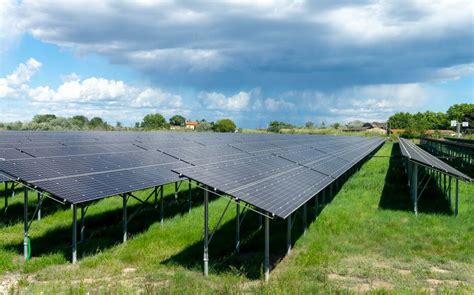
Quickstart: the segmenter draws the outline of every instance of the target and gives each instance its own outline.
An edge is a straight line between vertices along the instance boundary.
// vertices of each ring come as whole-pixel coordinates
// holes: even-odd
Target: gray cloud
[[[21,18],[21,27],[38,39],[70,48],[81,54],[98,53],[117,63],[127,64],[149,75],[154,82],[170,87],[185,85],[201,89],[234,91],[245,88],[261,87],[278,91],[293,89],[320,89],[325,90],[369,84],[404,83],[424,82],[437,78],[436,73],[444,69],[474,62],[473,54],[472,13],[470,1],[439,1],[433,4],[429,1],[397,1],[396,3],[361,1],[355,5],[350,1],[271,1],[211,2],[180,1],[156,3],[149,1],[136,1],[130,2],[108,1],[86,5],[70,2],[29,1],[22,1],[18,13]]]

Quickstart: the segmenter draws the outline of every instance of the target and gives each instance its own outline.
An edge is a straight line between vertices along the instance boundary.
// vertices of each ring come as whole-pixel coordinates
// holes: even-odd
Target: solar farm
[[[455,226],[460,240],[450,244],[457,252],[437,253],[466,272],[453,271],[453,276],[464,278],[472,269],[472,237],[466,241],[473,214],[471,177],[405,139],[400,138],[400,144],[394,144],[381,137],[157,132],[1,132],[0,137],[0,180],[3,184],[3,220],[0,225],[0,235],[4,240],[0,246],[0,274],[20,269],[24,272],[69,273],[66,280],[92,272],[99,276],[115,268],[124,268],[118,273],[149,273],[152,290],[161,290],[163,281],[173,291],[184,291],[233,288],[242,282],[248,282],[245,291],[271,291],[288,281],[295,272],[300,273],[303,264],[315,282],[310,286],[289,285],[291,291],[331,290],[330,281],[338,281],[342,275],[329,272],[328,264],[331,257],[335,265],[343,265],[343,253],[354,251],[364,256],[363,243],[380,243],[391,236],[381,229],[401,221],[420,228],[440,217],[440,233]],[[431,243],[430,236],[410,251],[424,259],[418,268],[437,262],[424,247]],[[376,260],[383,256],[395,261],[400,250],[380,250],[370,258],[371,272],[377,272]],[[468,278],[454,285],[442,282],[436,288],[455,287],[464,290],[473,290]],[[356,280],[351,274],[347,289],[364,292],[365,281]],[[392,289],[396,283],[385,282],[374,289]],[[186,278],[165,277],[176,270]],[[143,291],[141,284],[131,285],[129,291]],[[422,290],[425,286],[414,279],[413,288]],[[333,226],[340,221],[346,222],[346,230]],[[179,280],[191,280],[191,285],[180,285]],[[404,229],[396,225],[398,239]],[[100,269],[112,261],[108,271]],[[80,266],[66,271],[69,265]],[[365,241],[353,240],[357,235]],[[268,283],[255,285],[253,281]],[[144,259],[145,265],[136,264]]]

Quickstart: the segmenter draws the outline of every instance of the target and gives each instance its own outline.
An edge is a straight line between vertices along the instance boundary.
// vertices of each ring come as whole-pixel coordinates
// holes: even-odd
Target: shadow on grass
[[[408,178],[403,165],[401,151],[398,143],[393,143],[389,165],[385,179],[385,183],[379,203],[379,208],[386,210],[413,211],[413,204],[410,195],[410,190],[408,184]],[[434,178],[431,178],[418,201],[418,212],[423,213],[448,214],[449,215],[453,214],[449,201],[438,186]],[[424,177],[420,176],[425,173],[425,168],[420,166],[419,172],[420,180]],[[418,189],[421,191],[421,187]]]
[[[235,252],[235,247],[236,219],[234,218],[220,226],[217,230],[209,246],[209,272],[213,274],[230,273],[234,273],[245,277],[249,279],[260,279],[263,271],[264,245],[264,227],[260,227],[260,223],[258,214],[250,210],[242,223],[240,232],[241,240],[240,253]],[[286,254],[287,228],[287,221],[279,218],[276,218],[270,221],[270,263],[272,268],[282,260]],[[202,268],[203,260],[203,240],[200,240],[177,254],[164,261],[163,264],[168,265],[179,265],[194,270]],[[292,230],[292,246],[304,233],[302,214],[302,208],[299,208]],[[314,207],[307,207],[307,218],[308,225],[316,219]],[[223,212],[212,212],[211,210],[210,214],[220,214]],[[211,230],[214,224],[210,224]]]
[[[0,226],[10,226],[18,223],[23,222],[24,207],[23,202],[23,192],[17,192],[14,198],[10,197],[8,198],[9,202],[12,202],[12,198],[16,203],[9,204],[7,211],[5,213],[4,206],[4,197],[0,199],[2,206],[0,209]],[[67,209],[67,207],[52,200],[47,198],[45,198],[42,205],[41,212],[41,216],[43,217],[54,214],[55,212],[62,211]],[[32,198],[30,194],[28,205],[28,210],[31,215],[35,209],[37,204],[36,197]],[[21,198],[20,202],[15,201]]]
[[[80,214],[78,211],[78,257],[80,258],[95,254],[122,242],[122,220],[123,212],[122,208],[119,208],[97,214],[91,215],[86,214],[85,221],[85,237],[84,242],[79,243],[80,237]],[[70,260],[71,256],[72,230],[71,226],[60,226],[48,231],[40,237],[31,238],[31,257],[37,257],[53,253],[61,253],[66,259]],[[128,232],[130,238],[145,231],[154,223],[159,222],[160,218],[159,206],[155,210],[151,202],[144,206],[144,210],[137,214],[128,224]],[[189,209],[188,196],[188,190],[180,191],[176,201],[173,193],[164,196],[164,220],[171,218],[177,215],[188,213]],[[202,205],[202,198],[203,194],[195,187],[192,191],[192,207],[196,207]],[[0,246],[8,250],[12,250],[22,254],[22,240],[16,243]],[[127,210],[129,218],[137,209],[142,208],[141,204],[135,203],[127,206]],[[30,230],[30,233],[34,232],[35,223],[40,221],[34,221]],[[215,197],[209,196],[211,202]],[[72,212],[70,219],[72,225]]]

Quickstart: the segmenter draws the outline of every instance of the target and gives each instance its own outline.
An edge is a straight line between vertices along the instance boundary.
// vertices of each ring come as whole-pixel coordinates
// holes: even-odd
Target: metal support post
[[[452,186],[452,178],[453,177],[449,176],[448,181],[448,199],[451,207],[451,202]]]
[[[459,180],[460,179],[456,178],[455,189],[455,216],[458,216],[459,200]]]
[[[269,222],[270,224],[269,217],[267,216],[265,216],[265,250],[264,259],[265,277],[265,281],[268,282],[270,273],[270,269],[269,252],[269,243],[270,245],[269,236]]]
[[[315,197],[315,216],[317,216],[319,212],[319,206],[318,199],[319,195],[318,193]]]
[[[41,220],[41,206],[39,205],[41,201],[41,193],[39,192],[37,192],[37,199],[39,207],[38,206],[37,217],[38,221]]]
[[[24,250],[24,257],[26,261],[29,258],[28,251],[29,238],[28,233],[29,226],[28,225],[28,190],[25,186],[24,189],[24,240],[23,244]]]
[[[262,227],[263,225],[263,216],[260,214],[258,214],[259,222],[259,229],[258,227],[259,231]]]
[[[85,210],[84,206],[81,206],[81,220],[80,237],[80,241],[82,242],[84,241],[85,227]]]
[[[188,191],[189,197],[188,195],[189,201],[188,199],[189,207],[189,213],[191,213],[191,209],[193,205],[192,193],[191,188],[191,178],[188,182]]]
[[[160,188],[160,224],[163,225],[164,215],[164,188],[163,184]]]
[[[177,201],[178,197],[178,188],[179,190],[178,186],[178,182],[175,182],[175,191],[174,195],[175,197],[175,201]]]
[[[292,246],[292,239],[291,235],[292,233],[292,225],[291,216],[290,214],[287,218],[287,254],[288,256],[291,252]]]
[[[324,206],[326,203],[326,193],[327,189],[325,189],[327,188],[323,189],[322,196],[322,202],[321,206]]]
[[[153,190],[154,196],[154,208],[157,209],[158,207],[158,198],[157,187],[154,187],[154,192]]]
[[[72,205],[73,209],[73,214],[72,233],[72,262],[74,265],[77,261],[77,209],[76,204],[74,204]]]
[[[416,216],[418,213],[418,204],[417,206],[418,198],[418,165],[414,163],[413,162],[412,173],[412,178],[411,182],[412,188],[411,186],[412,192],[412,198],[414,206],[414,212]]]
[[[123,194],[123,231],[123,242],[126,243],[127,241],[127,227],[128,223],[127,212],[127,195],[125,194]]]
[[[206,188],[204,191],[204,251],[203,255],[204,269],[204,276],[208,276],[208,265],[209,261],[208,244],[208,192]]]
[[[302,215],[303,221],[303,226],[304,230],[303,234],[306,235],[307,229],[307,204],[306,202],[303,206],[303,217]]]
[[[5,198],[4,203],[4,211],[5,215],[7,213],[8,205],[8,182],[5,182],[4,195]]]
[[[238,199],[236,202],[236,248],[235,248],[237,253],[241,252],[240,251],[240,213],[240,202]]]

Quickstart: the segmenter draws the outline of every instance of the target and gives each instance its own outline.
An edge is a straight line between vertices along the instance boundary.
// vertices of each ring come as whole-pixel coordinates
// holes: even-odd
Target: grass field
[[[269,283],[264,283],[261,278],[263,255],[263,231],[259,229],[258,216],[250,215],[245,219],[242,228],[242,247],[239,256],[233,252],[234,240],[235,208],[231,206],[210,245],[210,277],[205,279],[201,273],[203,220],[202,195],[193,191],[193,209],[188,213],[186,192],[175,202],[172,185],[166,188],[165,223],[160,225],[158,211],[148,210],[139,215],[129,224],[130,238],[126,244],[121,244],[121,198],[112,198],[103,200],[90,207],[86,222],[86,241],[79,245],[79,264],[70,265],[70,225],[72,212],[68,207],[56,205],[51,201],[45,204],[44,218],[39,222],[34,222],[31,229],[32,259],[25,264],[21,259],[22,228],[22,197],[12,198],[8,214],[0,220],[0,293],[10,287],[10,292],[31,293],[135,293],[139,292],[160,293],[315,293],[360,292],[428,293],[433,292],[474,293],[474,185],[460,182],[460,210],[458,218],[454,217],[448,204],[433,187],[423,195],[419,205],[420,214],[416,217],[412,213],[405,176],[401,172],[399,147],[388,142],[348,180],[316,218],[313,207],[308,208],[310,220],[307,233],[303,236],[301,217],[296,220],[293,233],[295,244],[290,255],[285,257],[286,235],[286,223],[280,220],[272,221],[270,229],[271,239],[271,261],[274,266]],[[214,225],[228,200],[220,198],[210,201],[210,227]],[[130,214],[138,205],[130,201]]]

